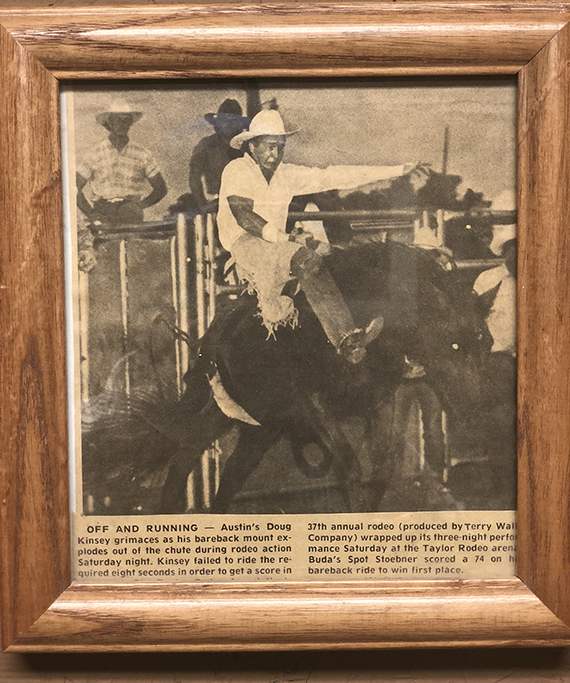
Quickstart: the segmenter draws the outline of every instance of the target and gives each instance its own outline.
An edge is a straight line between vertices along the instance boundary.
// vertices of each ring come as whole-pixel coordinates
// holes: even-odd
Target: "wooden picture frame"
[[[570,267],[568,263],[570,194],[570,2],[476,2],[220,5],[0,10],[0,147],[3,157],[0,167],[0,336],[1,415],[0,522],[3,647],[11,651],[201,650],[570,645],[570,461]],[[520,90],[518,159],[519,283],[519,391],[518,577],[510,580],[336,582],[277,584],[82,585],[71,582],[68,484],[59,81],[82,79],[435,75],[518,74]]]

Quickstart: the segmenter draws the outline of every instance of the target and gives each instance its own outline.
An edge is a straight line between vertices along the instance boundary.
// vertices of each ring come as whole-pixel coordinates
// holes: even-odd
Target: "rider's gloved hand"
[[[432,172],[429,164],[417,161],[415,162],[409,162],[404,165],[402,175],[408,177],[413,188],[416,192],[425,185]]]
[[[292,231],[289,237],[289,240],[300,244],[312,250],[316,250],[318,242],[314,237],[313,232],[302,230],[304,229],[300,227],[295,227]]]
[[[413,174],[428,176],[431,172],[431,164],[418,161],[413,162],[408,162],[404,164],[402,174],[403,176]]]
[[[321,256],[328,256],[332,251],[332,246],[328,243],[315,240],[315,246],[314,248],[315,252]]]

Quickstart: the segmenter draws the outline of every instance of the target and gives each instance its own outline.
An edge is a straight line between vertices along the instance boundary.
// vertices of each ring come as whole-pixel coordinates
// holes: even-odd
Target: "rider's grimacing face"
[[[272,136],[266,135],[255,138],[250,142],[249,147],[251,156],[261,169],[265,173],[273,174],[277,169],[283,158],[285,143],[285,136]]]

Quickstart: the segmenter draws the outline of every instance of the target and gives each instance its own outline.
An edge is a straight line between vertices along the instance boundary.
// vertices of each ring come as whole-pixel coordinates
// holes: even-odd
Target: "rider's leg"
[[[303,290],[310,305],[320,321],[327,336],[333,345],[338,349],[342,341],[349,333],[355,329],[355,323],[342,295],[324,263],[322,257],[315,252],[307,248],[300,248],[293,256],[291,260],[291,272],[299,281],[300,286]]]
[[[321,256],[308,248],[303,247],[294,254],[291,260],[291,272],[294,277],[298,278],[300,286],[303,290],[310,305],[317,316],[327,336],[336,349],[350,361],[354,363],[359,362],[364,357],[366,345],[372,341],[380,333],[382,326],[382,318],[375,319],[366,330],[360,330],[356,328],[352,315],[341,293],[325,265]]]

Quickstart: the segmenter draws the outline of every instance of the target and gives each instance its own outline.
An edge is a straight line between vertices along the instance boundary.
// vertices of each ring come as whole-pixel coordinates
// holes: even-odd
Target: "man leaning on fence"
[[[167,193],[166,183],[151,153],[142,146],[132,142],[129,137],[130,127],[143,116],[143,112],[133,110],[127,101],[119,99],[113,102],[108,110],[96,115],[96,121],[109,131],[108,138],[88,152],[78,165],[76,174],[77,192],[77,205],[85,217],[79,216],[80,230],[85,228],[85,223],[93,225],[99,222],[102,226],[135,225],[144,221],[144,210],[158,203]],[[87,270],[92,266],[93,254],[81,249],[80,244],[79,267]],[[85,190],[89,195],[89,202]]]
[[[242,156],[242,152],[230,146],[230,141],[247,127],[249,120],[242,115],[242,108],[236,100],[228,98],[222,102],[218,109],[217,113],[207,113],[204,118],[214,129],[214,134],[204,138],[197,144],[192,153],[189,166],[189,183],[192,194],[203,212],[218,199],[222,173],[226,165],[231,161]]]
[[[333,166],[323,169],[282,163],[286,138],[297,131],[286,131],[280,113],[275,110],[263,110],[254,117],[248,129],[233,138],[230,144],[237,150],[245,146],[247,153],[227,165],[222,176],[218,221],[219,234],[222,244],[233,256],[240,276],[256,292],[263,321],[271,334],[280,325],[296,325],[296,311],[290,298],[282,295],[283,286],[295,277],[327,335],[340,355],[353,364],[364,359],[367,345],[380,334],[383,323],[382,317],[372,320],[366,329],[357,329],[347,305],[326,267],[322,255],[326,246],[309,239],[293,241],[286,232],[288,208],[293,196],[309,194],[335,189],[350,189],[370,183],[405,175],[418,168],[419,164],[412,163],[396,166]]]

